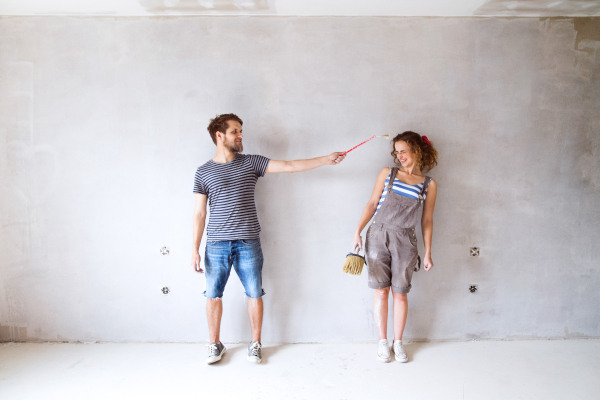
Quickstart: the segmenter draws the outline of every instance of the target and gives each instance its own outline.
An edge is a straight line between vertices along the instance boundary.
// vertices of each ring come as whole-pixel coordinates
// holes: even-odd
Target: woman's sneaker
[[[395,340],[393,343],[394,352],[395,356],[395,360],[398,362],[402,362],[403,363],[407,362],[408,358],[406,353],[404,350],[403,345],[401,340]]]
[[[386,363],[390,361],[391,357],[390,350],[388,346],[388,343],[386,339],[383,339],[379,341],[378,354],[378,360]]]
[[[208,357],[206,360],[206,364],[211,364],[221,360],[222,357],[226,350],[225,346],[220,342],[218,343],[213,342],[207,345],[208,351]]]
[[[254,341],[249,343],[248,350],[248,354],[247,359],[252,362],[257,363],[261,363],[262,360],[261,353],[262,344],[258,341]]]

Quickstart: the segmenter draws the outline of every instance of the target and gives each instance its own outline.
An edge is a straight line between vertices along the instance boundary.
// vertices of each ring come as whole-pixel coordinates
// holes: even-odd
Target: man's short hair
[[[240,125],[243,125],[243,121],[236,115],[232,113],[225,114],[217,115],[215,118],[211,119],[207,129],[215,145],[217,144],[216,137],[216,133],[219,132],[226,133],[226,130],[229,128],[228,121],[235,121],[240,123]]]

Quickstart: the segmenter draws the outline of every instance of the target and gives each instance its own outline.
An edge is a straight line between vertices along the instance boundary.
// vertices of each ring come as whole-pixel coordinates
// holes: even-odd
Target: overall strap
[[[396,167],[392,167],[391,169],[389,181],[387,188],[387,193],[390,194],[393,188],[393,183],[396,177],[397,171],[398,173],[398,168]]]
[[[431,180],[431,177],[427,176],[426,176],[424,181],[423,186],[420,193],[418,197],[419,199],[419,203],[421,203],[423,202],[423,198],[426,191]]]

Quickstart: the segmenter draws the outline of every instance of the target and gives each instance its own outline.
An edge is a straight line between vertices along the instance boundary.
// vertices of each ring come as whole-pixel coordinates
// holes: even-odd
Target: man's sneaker
[[[378,354],[378,360],[386,363],[390,361],[391,357],[390,350],[388,346],[388,343],[386,339],[383,339],[379,341]]]
[[[257,363],[261,363],[262,360],[261,353],[262,344],[258,341],[254,341],[249,343],[248,350],[248,354],[247,359],[252,362]]]
[[[222,357],[226,350],[225,346],[220,342],[218,343],[213,342],[207,345],[208,351],[208,357],[206,360],[206,364],[211,364],[221,360]]]
[[[393,344],[394,351],[395,355],[395,361],[400,362],[404,363],[408,361],[408,358],[406,353],[404,350],[401,340],[395,340]]]

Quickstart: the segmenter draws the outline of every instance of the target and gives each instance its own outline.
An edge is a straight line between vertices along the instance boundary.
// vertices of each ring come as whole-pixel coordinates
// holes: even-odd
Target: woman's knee
[[[394,291],[393,295],[394,299],[398,301],[405,302],[407,302],[407,294],[403,294],[395,293]]]

